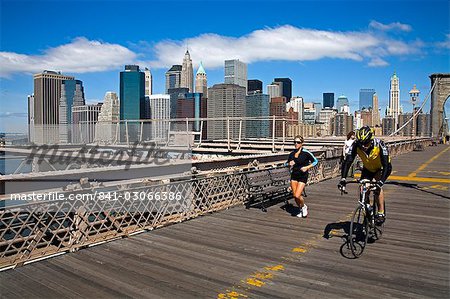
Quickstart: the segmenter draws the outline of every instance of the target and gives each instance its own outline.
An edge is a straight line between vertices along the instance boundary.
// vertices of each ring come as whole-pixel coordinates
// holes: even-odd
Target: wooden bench
[[[266,212],[267,210],[263,203],[277,195],[285,195],[284,200],[287,205],[290,197],[288,195],[290,187],[290,172],[288,167],[282,167],[280,168],[273,168],[271,169],[247,173],[246,175],[250,196],[251,199],[247,205],[247,209],[256,202],[260,205],[262,211]],[[303,196],[307,197],[305,190]]]

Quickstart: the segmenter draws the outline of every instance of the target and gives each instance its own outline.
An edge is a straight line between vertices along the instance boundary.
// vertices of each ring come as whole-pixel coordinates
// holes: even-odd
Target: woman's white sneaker
[[[308,214],[307,206],[305,204],[302,208],[301,213],[303,218],[306,218]]]

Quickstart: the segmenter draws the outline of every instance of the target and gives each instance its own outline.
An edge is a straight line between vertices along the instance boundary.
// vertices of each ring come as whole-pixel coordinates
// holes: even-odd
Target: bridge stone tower
[[[436,85],[431,95],[431,129],[433,137],[440,137],[440,134],[442,134],[441,129],[444,120],[443,117],[444,105],[446,101],[450,96],[450,73],[436,73],[431,75],[430,74],[431,84],[432,87],[436,81]]]

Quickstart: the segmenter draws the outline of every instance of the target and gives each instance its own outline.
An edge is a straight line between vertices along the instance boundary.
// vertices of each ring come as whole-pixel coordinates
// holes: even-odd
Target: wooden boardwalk
[[[309,186],[307,201],[311,215],[304,220],[290,215],[282,203],[271,206],[266,214],[255,208],[247,210],[243,207],[238,207],[153,231],[45,260],[0,273],[0,298],[52,298],[56,297],[115,298],[319,298],[449,298],[450,242],[450,193],[450,151],[448,146],[440,145],[400,156],[393,161],[392,184],[386,185],[387,213],[386,231],[381,240],[367,246],[360,259],[349,259],[340,250],[351,213],[356,204],[356,185],[349,187],[349,194],[342,197],[336,188],[337,178]]]

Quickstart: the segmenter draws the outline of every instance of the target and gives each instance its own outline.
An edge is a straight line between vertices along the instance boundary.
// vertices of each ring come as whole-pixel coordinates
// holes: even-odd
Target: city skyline
[[[27,132],[27,95],[32,94],[32,74],[41,72],[45,69],[59,71],[84,82],[87,103],[100,102],[107,91],[119,93],[119,73],[126,63],[137,63],[142,69],[150,67],[153,77],[153,89],[155,94],[164,92],[165,73],[172,64],[181,64],[187,47],[191,55],[195,71],[201,60],[208,75],[208,86],[223,83],[224,70],[222,65],[226,59],[239,59],[248,64],[248,78],[262,80],[264,89],[274,78],[285,77],[292,79],[292,96],[302,96],[306,102],[321,102],[323,92],[333,92],[337,97],[343,94],[348,97],[352,111],[358,107],[359,89],[374,88],[379,98],[379,106],[383,112],[389,100],[389,79],[395,71],[400,78],[400,104],[405,112],[411,111],[408,92],[415,83],[421,91],[420,103],[424,100],[431,86],[428,76],[433,73],[448,71],[448,51],[450,44],[447,1],[416,2],[407,5],[403,2],[390,2],[395,13],[387,13],[382,9],[385,4],[351,2],[352,6],[326,2],[326,6],[302,1],[286,3],[293,8],[285,11],[290,16],[321,15],[320,19],[287,18],[298,21],[286,22],[278,7],[271,11],[265,11],[271,2],[244,2],[237,13],[243,16],[242,24],[227,27],[222,25],[225,15],[209,16],[207,12],[235,5],[235,1],[209,3],[170,1],[166,3],[138,1],[134,2],[145,7],[151,5],[158,7],[163,12],[177,7],[193,10],[201,6],[205,8],[203,27],[188,23],[182,30],[160,29],[162,16],[156,16],[150,35],[125,13],[132,8],[119,1],[101,5],[94,3],[87,5],[83,14],[89,17],[66,29],[54,25],[54,21],[72,20],[76,13],[69,11],[51,22],[44,17],[57,13],[58,8],[51,7],[51,2],[28,3],[25,7],[20,2],[2,1],[2,41],[0,57],[1,131]],[[108,18],[119,20],[120,14],[130,23],[122,29],[113,24],[96,29],[92,22]],[[410,17],[418,12],[435,16],[431,33],[426,19]],[[9,26],[18,15],[24,21],[21,26]],[[81,59],[76,54],[80,49],[94,58]],[[282,47],[270,42],[272,37],[288,43]],[[263,40],[272,56],[264,54],[265,48],[256,47]],[[301,45],[308,41],[313,51],[304,51]],[[30,25],[38,19],[42,20],[38,29]],[[252,17],[244,12],[251,7],[256,13]],[[318,48],[319,42],[326,42],[327,49]],[[74,59],[61,61],[63,54]],[[212,49],[208,51],[200,51],[202,45]],[[40,15],[31,14],[39,6]],[[328,50],[338,45],[339,52]],[[100,8],[105,16],[98,16]],[[353,44],[358,37],[362,42]],[[369,10],[370,14],[357,14]],[[242,42],[250,46],[243,49]],[[61,9],[69,4],[62,2]],[[287,48],[289,52],[283,52],[282,48]],[[342,22],[346,17],[349,22]]]

